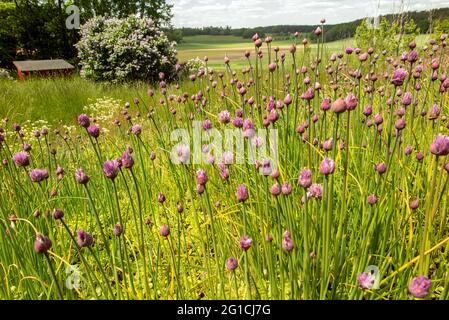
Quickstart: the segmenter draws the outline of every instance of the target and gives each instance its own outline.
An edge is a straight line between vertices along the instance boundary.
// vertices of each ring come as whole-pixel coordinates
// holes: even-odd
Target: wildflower
[[[377,201],[377,198],[375,194],[370,194],[372,195],[368,195],[367,200],[370,205],[374,205]]]
[[[293,241],[290,237],[290,235],[288,230],[286,230],[283,235],[282,246],[283,249],[288,252],[292,251],[294,247],[294,243]]]
[[[324,111],[326,111],[330,109],[330,99],[328,98],[324,98],[322,102],[321,101],[320,109]]]
[[[64,216],[64,212],[60,209],[54,209],[52,213],[52,215],[53,219],[58,220],[62,219]]]
[[[270,193],[274,196],[278,196],[281,192],[281,187],[279,183],[275,183],[275,184],[271,186],[270,191]]]
[[[225,110],[219,113],[218,118],[219,122],[223,124],[226,124],[230,122],[230,115],[229,111]]]
[[[391,81],[392,84],[396,86],[400,86],[402,85],[404,81],[406,76],[406,72],[404,69],[400,68],[399,68],[394,71]]]
[[[308,100],[308,101],[313,99],[314,97],[314,92],[312,88],[308,88],[301,96],[302,99],[304,100]]]
[[[349,93],[345,99],[345,103],[346,103],[347,110],[351,111],[355,109],[357,106],[358,102],[356,96],[351,93]]]
[[[25,167],[29,165],[29,154],[26,152],[17,152],[12,158],[12,159],[17,166],[20,167]]]
[[[247,189],[245,185],[243,184],[242,184],[237,187],[236,196],[238,201],[241,202],[245,202],[249,197]]]
[[[140,135],[142,131],[142,127],[138,124],[134,124],[131,128],[132,135],[133,133],[134,135],[139,136]]]
[[[332,138],[329,139],[324,141],[323,145],[323,149],[326,151],[330,151],[332,150],[333,142]]]
[[[268,68],[270,72],[274,72],[276,69],[276,64],[273,62],[269,64]]]
[[[239,241],[240,247],[245,251],[246,251],[250,248],[252,244],[252,240],[249,236],[245,235],[246,236],[242,236]]]
[[[406,123],[404,119],[401,118],[399,119],[395,122],[395,128],[399,131],[404,129],[406,125]]]
[[[196,173],[196,175],[197,183],[201,185],[205,185],[208,180],[208,179],[207,175],[205,171],[201,169],[199,169]]]
[[[112,160],[104,162],[103,167],[103,172],[106,177],[112,180],[113,180],[117,177],[119,169],[119,162],[115,160]]]
[[[282,185],[281,190],[282,194],[285,196],[290,195],[292,192],[292,185],[288,182],[286,182]]]
[[[335,169],[335,163],[332,159],[325,157],[320,164],[319,170],[321,174],[328,175],[333,173]]]
[[[75,173],[75,179],[78,184],[82,184],[84,185],[88,183],[90,179],[85,173],[83,169],[77,169]]]
[[[159,192],[158,195],[158,202],[162,204],[163,203],[164,203],[166,199],[165,195],[161,192]]]
[[[370,289],[374,286],[375,280],[376,280],[374,275],[372,273],[368,272],[362,272],[364,273],[359,273],[357,276],[357,281],[360,288],[365,289]]]
[[[438,156],[445,156],[449,154],[449,137],[439,134],[435,139],[431,145],[430,148],[430,152],[435,155]]]
[[[283,101],[286,106],[289,106],[292,102],[292,98],[290,94],[287,94]]]
[[[322,198],[323,190],[323,186],[320,184],[312,184],[309,189],[309,190],[308,194],[312,197],[317,199],[321,199]]]
[[[332,105],[332,109],[335,113],[339,114],[345,112],[347,108],[347,106],[345,100],[338,98]]]
[[[167,237],[170,235],[170,228],[165,224],[163,224],[160,228],[160,235],[166,238]]]
[[[429,110],[429,119],[434,120],[438,118],[440,114],[440,109],[438,105],[436,104],[434,104]]]
[[[302,187],[306,189],[310,187],[312,184],[312,173],[311,171],[307,169],[303,169],[300,173],[299,177],[298,178],[298,184]]]
[[[187,145],[181,144],[183,145],[178,145],[176,149],[176,157],[178,158],[174,159],[180,162],[178,163],[186,164],[189,162],[190,156],[190,150],[188,145]]]
[[[405,147],[404,150],[404,154],[406,155],[410,155],[412,153],[413,149],[413,147],[409,145]]]
[[[87,129],[88,134],[93,137],[96,138],[98,138],[100,134],[100,127],[98,125],[94,124],[95,125],[90,125]]]
[[[413,278],[408,287],[410,293],[416,298],[424,298],[429,295],[429,291],[433,282],[430,279],[425,276],[418,276]]]
[[[387,169],[385,164],[382,162],[383,163],[379,163],[375,165],[375,170],[380,174],[381,174],[385,173]]]
[[[35,169],[31,171],[29,175],[32,182],[41,182],[49,177],[48,171],[45,169]]]
[[[127,149],[122,155],[120,159],[121,161],[122,166],[127,169],[131,169],[133,167],[134,163],[134,161],[132,157],[130,152]]]
[[[231,257],[229,257],[226,262],[226,267],[229,271],[233,271],[238,267],[238,263],[236,259],[237,258]]]
[[[34,243],[34,249],[37,253],[42,254],[46,254],[48,250],[52,247],[52,243],[50,239],[47,237],[41,234],[37,234],[36,237],[36,239]]]
[[[78,122],[81,127],[88,128],[90,125],[90,121],[89,117],[85,114],[82,114],[78,116]]]
[[[411,104],[412,100],[412,94],[409,92],[405,92],[403,96],[402,97],[402,102],[401,100],[402,105],[407,106]]]
[[[418,161],[422,161],[424,157],[424,154],[420,151],[418,151],[416,155],[416,158]]]
[[[120,237],[123,231],[123,230],[120,224],[116,224],[114,227],[114,228],[113,232],[115,236]]]
[[[89,247],[93,245],[93,237],[88,233],[82,230],[78,230],[77,233],[77,242],[78,246],[82,248],[85,247]]]

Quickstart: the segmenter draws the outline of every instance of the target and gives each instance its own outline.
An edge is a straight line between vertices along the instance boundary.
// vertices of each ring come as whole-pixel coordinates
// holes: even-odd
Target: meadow
[[[159,83],[152,87],[145,84],[112,85],[89,82],[78,77],[1,83],[0,176],[0,297],[4,299],[384,299],[449,299],[449,245],[447,184],[449,180],[448,77],[449,58],[445,38],[411,43],[402,57],[384,55],[375,48],[352,48],[353,44],[317,44],[297,45],[256,38],[243,45],[228,37],[199,50],[196,46],[208,37],[185,42],[179,56],[208,55],[208,66],[170,84],[161,73]],[[214,139],[227,129],[234,134],[235,142],[225,146]],[[286,54],[276,60],[275,45]]]

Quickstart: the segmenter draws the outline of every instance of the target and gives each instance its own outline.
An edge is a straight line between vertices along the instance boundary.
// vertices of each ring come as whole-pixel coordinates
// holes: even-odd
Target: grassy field
[[[209,59],[209,65],[214,68],[219,69],[224,69],[223,58],[227,55],[231,60],[234,68],[242,68],[248,64],[244,56],[245,50],[250,50],[252,55],[254,55],[254,46],[252,40],[233,36],[215,36],[199,35],[195,36],[184,37],[183,42],[178,45],[178,58],[182,63],[190,59],[198,58],[203,59],[206,55]],[[303,47],[300,43],[303,38],[297,40],[293,36],[291,40],[273,41],[273,48],[278,45],[280,49],[280,54],[284,52],[287,57],[287,64],[291,63],[288,51],[291,45],[296,40],[299,42],[297,46],[299,52],[303,52]],[[348,46],[355,46],[354,39],[349,38],[347,39],[331,42],[325,44],[325,50],[329,53],[341,51]],[[428,35],[419,35],[416,40],[418,45],[422,45],[429,37]],[[310,44],[311,51],[316,50],[316,44]],[[266,54],[266,45],[261,47]]]
[[[94,102],[98,99],[106,96],[112,98],[130,101],[137,96],[137,92],[146,92],[147,85],[140,83],[135,83],[131,85],[118,85],[95,83],[85,80],[78,76],[68,78],[30,79],[26,81],[12,81],[0,79],[0,90],[2,93],[0,96],[0,118],[8,117],[17,121],[24,121],[26,120],[35,121],[44,119],[50,123],[55,124],[61,122],[74,122],[78,114],[83,111],[83,107]]]

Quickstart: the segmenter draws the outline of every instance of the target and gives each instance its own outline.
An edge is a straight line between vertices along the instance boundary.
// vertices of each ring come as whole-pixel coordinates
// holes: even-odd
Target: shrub
[[[166,35],[156,27],[151,19],[132,16],[123,19],[109,18],[98,16],[87,21],[81,28],[81,40],[76,44],[81,67],[81,75],[92,80],[119,82],[134,80],[157,81],[159,72],[164,72],[168,80],[175,75],[176,56],[175,43],[169,41]]]

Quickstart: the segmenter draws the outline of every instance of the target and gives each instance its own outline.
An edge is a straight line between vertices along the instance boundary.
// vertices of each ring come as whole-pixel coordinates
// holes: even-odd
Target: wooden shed
[[[53,60],[33,60],[17,61],[13,61],[13,63],[17,69],[18,76],[20,80],[25,80],[27,76],[33,75],[44,76],[49,76],[54,74],[58,74],[67,75],[72,73],[75,67],[64,60],[60,59],[55,59]]]

